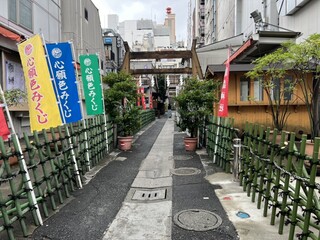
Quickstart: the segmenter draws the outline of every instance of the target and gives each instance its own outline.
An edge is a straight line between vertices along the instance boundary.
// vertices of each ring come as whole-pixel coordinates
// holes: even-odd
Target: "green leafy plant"
[[[21,90],[22,89],[10,89],[12,90],[8,90],[4,91],[4,96],[6,100],[7,105],[10,106],[15,106],[19,104],[21,104],[21,102],[25,102],[27,100],[27,96],[26,92]]]
[[[258,79],[265,92],[266,92],[268,103],[270,107],[270,113],[272,117],[274,127],[280,131],[283,130],[286,124],[287,120],[291,113],[290,111],[290,106],[294,101],[292,98],[295,89],[298,83],[297,79],[288,79],[288,69],[282,65],[289,58],[289,54],[285,48],[280,48],[274,52],[257,59],[253,62],[256,66],[251,70],[245,74],[252,79]]]
[[[112,121],[117,125],[119,130],[121,130],[120,135],[127,136],[134,135],[135,131],[139,129],[140,125],[140,118],[139,109],[136,105],[136,101],[138,96],[137,91],[137,87],[136,83],[131,75],[123,72],[118,73],[110,73],[103,78],[103,82],[109,86],[104,92],[105,98],[105,102],[106,112],[110,114]]]
[[[217,91],[219,83],[218,81],[208,80],[199,80],[195,78],[189,78],[184,81],[185,83],[183,88],[175,98],[176,103],[177,107],[177,111],[179,115],[177,122],[177,126],[179,126],[181,130],[188,130],[190,134],[190,137],[197,137],[198,128],[213,111],[213,103],[217,101],[215,91]]]
[[[272,79],[279,78],[286,81],[285,76],[290,75],[293,77],[288,82],[284,82],[287,87],[282,89],[282,96],[284,96],[288,93],[294,93],[294,89],[298,87],[302,90],[302,96],[296,96],[296,98],[301,99],[305,104],[309,117],[311,138],[318,136],[320,132],[319,123],[319,102],[320,70],[320,34],[313,34],[303,42],[299,43],[289,42],[284,43],[281,48],[273,53],[263,56],[255,61],[256,67],[247,75],[253,78],[258,77],[262,77],[264,83],[263,86],[269,97],[271,91],[275,87],[272,83]],[[282,98],[282,101],[277,101],[269,98],[269,103],[271,107],[275,125],[278,130],[282,130],[284,124],[277,124],[276,120],[278,118],[286,120],[289,114],[288,109],[288,105],[291,100]],[[308,77],[312,76],[312,80],[308,82]]]

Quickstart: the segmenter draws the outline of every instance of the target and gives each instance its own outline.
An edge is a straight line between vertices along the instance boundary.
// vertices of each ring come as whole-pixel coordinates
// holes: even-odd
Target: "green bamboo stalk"
[[[247,190],[247,194],[249,197],[252,191],[251,200],[253,202],[255,201],[256,187],[257,183],[258,171],[259,161],[255,155],[257,154],[258,150],[258,139],[257,141],[259,129],[259,125],[255,124],[254,126],[253,137],[254,137],[251,147],[252,145],[252,150],[254,154],[254,156],[251,156],[250,168],[249,177],[250,186]]]
[[[224,118],[223,121],[223,130],[221,136],[221,143],[220,152],[220,166],[225,172],[226,170],[226,160],[227,162],[226,155],[226,150],[227,146],[226,142],[227,132],[228,118]]]
[[[250,170],[251,154],[250,152],[251,148],[252,137],[253,125],[249,123],[246,123],[246,131],[247,135],[245,137],[244,142],[244,146],[246,146],[246,148],[244,148],[243,170],[244,171],[243,178],[243,191],[247,191],[247,188],[251,189],[250,188],[250,183],[248,182]]]
[[[50,157],[51,156],[45,156],[42,150],[43,149],[37,149],[40,160],[40,163],[41,167],[44,177],[44,181],[46,185],[48,195],[50,200],[51,206],[53,210],[56,210],[57,207],[56,206],[53,194],[53,190],[51,184],[51,179],[50,175],[51,175],[48,171],[46,167],[46,164]],[[41,145],[41,142],[38,135],[38,132],[34,132],[34,138],[36,145]],[[46,132],[44,130],[44,136],[46,144],[46,149],[50,148],[50,142],[48,141],[48,137]]]
[[[28,154],[30,161],[31,166],[35,166],[31,168],[32,170],[33,175],[35,184],[35,188],[39,197],[40,195],[42,199],[44,195],[41,186],[40,188],[41,181],[41,177],[39,176],[38,169],[38,164],[35,159],[35,157],[37,146],[36,147],[35,145],[36,149],[33,149],[33,147],[30,142],[29,136],[25,132],[23,133],[27,149],[28,149]],[[45,217],[48,217],[49,215],[47,207],[45,201],[40,201]]]
[[[300,180],[296,180],[294,195],[293,199],[294,199],[292,212],[291,217],[291,223],[289,233],[289,239],[294,239],[296,222],[297,220],[297,213],[299,205],[300,197],[300,192],[301,182]],[[304,159],[302,159],[298,157],[298,166],[296,171],[297,175],[297,176],[301,177],[302,175],[302,171],[304,164]],[[300,151],[301,156],[305,155],[305,149],[307,136],[303,134],[301,142]]]
[[[260,209],[261,209],[262,201],[262,196],[266,196],[266,188],[264,188],[266,184],[265,183],[266,177],[269,169],[266,167],[269,166],[266,162],[267,161],[262,161],[261,166],[261,170],[259,187],[259,191],[257,203],[257,208]],[[268,157],[268,149],[269,145],[267,144],[266,139],[265,140],[266,135],[270,136],[268,135],[270,134],[266,134],[261,136],[262,150],[262,157],[265,159],[269,158]],[[267,130],[268,131],[263,131],[265,132],[269,131]],[[267,201],[267,199],[264,200]],[[270,129],[269,130],[270,132]]]
[[[14,240],[15,239],[12,226],[12,222],[9,217],[9,214],[6,207],[6,202],[3,196],[2,191],[0,191],[0,209],[2,216],[1,216],[3,219],[3,227],[2,225],[3,230],[0,231],[6,230],[8,236],[10,240]],[[4,161],[6,161],[4,155],[1,155],[1,159],[2,159],[3,163],[0,168],[5,170],[5,166]],[[4,148],[3,150],[0,146],[1,152],[3,152]],[[1,176],[2,176],[2,174],[0,175]],[[1,181],[1,178],[0,179]]]
[[[276,179],[275,180],[275,188],[274,193],[272,210],[271,217],[271,223],[269,224],[273,225],[275,224],[276,212],[278,207],[280,203],[278,201],[279,195],[279,191],[281,187],[280,183],[281,175],[281,171],[278,169],[276,169],[275,174]],[[286,133],[282,132],[281,137],[280,148],[283,147],[285,134]],[[278,159],[278,165],[281,166],[282,166],[282,164],[283,156],[279,156]],[[276,137],[277,136],[273,136],[275,140]],[[281,150],[277,150],[280,152],[281,152]]]
[[[280,217],[279,230],[279,234],[283,234],[283,230],[285,222],[285,217],[287,212],[286,207],[287,209],[287,202],[290,180],[290,175],[286,173],[285,178],[284,187],[282,197],[281,211],[279,212],[281,213]],[[290,172],[292,168],[292,159],[293,155],[291,153],[293,152],[295,141],[295,133],[291,133],[290,136],[289,147],[289,154],[287,158],[287,162],[285,170],[288,172]]]
[[[63,126],[65,131],[67,143],[69,147],[69,151],[70,155],[69,155],[71,159],[70,160],[73,166],[73,175],[72,175],[75,179],[79,188],[82,188],[82,184],[80,176],[80,174],[77,161],[75,154],[74,146],[73,145],[72,140],[72,136],[70,136],[69,129],[67,125],[65,125]]]
[[[17,212],[17,216],[19,220],[20,225],[24,236],[28,235],[27,234],[27,229],[25,221],[24,221],[22,209],[18,198],[17,191],[15,186],[14,181],[11,177],[8,181],[10,186],[10,188],[12,195],[12,199]],[[9,157],[13,154],[11,153],[8,154],[2,138],[0,138],[0,150],[2,154],[3,158],[3,162],[5,170],[8,176],[12,176],[12,172],[11,169],[9,162]],[[10,223],[9,223],[8,227],[11,227],[12,222]]]
[[[54,184],[56,186],[51,188],[53,192],[52,193],[56,190],[58,195],[59,202],[61,205],[64,201],[63,200],[61,189],[61,184],[58,179],[58,174],[59,174],[54,163],[54,158],[52,158],[52,156],[51,147],[46,147],[45,153],[46,151],[46,156],[49,157],[49,162],[51,170],[51,172],[50,174],[54,183]],[[55,132],[53,128],[52,129],[51,127],[50,132],[51,130],[52,140],[54,144],[55,145],[57,145],[57,140],[55,134]],[[47,146],[50,146],[50,142],[48,141],[48,137],[45,130],[42,131]]]
[[[63,136],[63,140],[60,142],[62,143],[61,148],[62,153],[63,157],[63,161],[62,159],[61,161],[59,157],[59,165],[62,167],[63,171],[63,176],[62,174],[63,179],[65,192],[67,197],[69,197],[70,194],[68,188],[68,184],[70,187],[71,191],[73,191],[75,190],[75,186],[73,180],[72,182],[73,177],[71,165],[72,165],[71,160],[69,157],[70,153],[70,151],[68,148],[69,144],[65,134],[63,135],[62,131],[62,127],[58,125],[58,129],[59,135],[61,138]],[[65,179],[65,174],[68,177],[66,178]]]
[[[309,228],[311,215],[311,211],[313,207],[313,203],[314,191],[315,181],[317,170],[318,154],[319,152],[320,138],[316,137],[315,140],[313,154],[312,163],[310,172],[309,189],[307,196],[307,205],[305,211],[305,216],[303,230],[302,234],[303,236],[302,240],[306,240],[308,237]]]

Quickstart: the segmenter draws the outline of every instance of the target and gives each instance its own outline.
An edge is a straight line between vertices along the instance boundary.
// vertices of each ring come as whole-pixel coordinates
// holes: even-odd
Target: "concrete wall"
[[[280,26],[287,28],[294,31],[301,32],[304,34],[296,41],[300,42],[307,38],[310,35],[314,33],[319,33],[320,31],[320,17],[319,13],[320,5],[320,1],[318,0],[311,0],[311,1],[301,8],[298,11],[291,15],[286,15],[286,10],[289,10],[287,5],[285,5],[281,15],[279,18]]]
[[[80,0],[78,1],[68,0],[61,1],[62,29],[62,41],[72,41],[74,44],[76,59],[78,62],[78,56],[82,54],[99,54],[100,60],[104,67],[104,47],[103,43],[101,25],[98,10],[93,3],[89,0]],[[88,19],[85,18],[85,11],[87,11]],[[101,66],[103,70],[106,68]]]

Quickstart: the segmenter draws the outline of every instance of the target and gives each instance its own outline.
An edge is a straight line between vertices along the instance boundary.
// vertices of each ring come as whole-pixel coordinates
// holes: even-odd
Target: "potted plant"
[[[187,151],[194,151],[197,145],[198,129],[201,124],[203,124],[207,117],[212,114],[213,108],[213,103],[218,100],[215,98],[216,94],[214,92],[219,89],[217,88],[219,83],[217,81],[209,80],[199,80],[195,78],[189,78],[184,81],[184,85],[182,89],[175,98],[177,109],[178,117],[176,121],[177,126],[183,131],[188,130],[188,137],[185,138],[185,146]]]
[[[4,91],[4,95],[5,101],[6,103],[8,107],[13,106],[15,106],[21,103],[21,102],[25,102],[27,100],[27,96],[26,92],[25,92],[20,89],[12,89]],[[15,151],[14,147],[10,146],[10,142],[9,143],[9,147],[10,147],[9,152],[9,153],[13,155],[8,158],[10,166],[11,165],[14,165],[18,163],[18,160],[17,155],[13,154],[15,153]],[[0,103],[3,103],[4,101],[2,98],[0,101]],[[0,161],[0,165],[1,165],[3,161],[1,159]],[[1,155],[2,155],[1,151],[0,154]]]
[[[133,137],[133,135],[140,127],[140,118],[139,109],[136,105],[137,97],[137,87],[136,83],[131,75],[123,72],[117,73],[110,73],[103,78],[103,82],[107,84],[108,87],[104,93],[105,97],[105,102],[106,112],[110,114],[111,119],[117,127],[118,137],[118,147],[122,150],[130,150]]]

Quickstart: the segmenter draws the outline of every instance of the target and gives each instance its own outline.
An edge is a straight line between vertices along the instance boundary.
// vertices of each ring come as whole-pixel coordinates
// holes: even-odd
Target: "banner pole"
[[[109,151],[109,145],[108,136],[107,119],[105,109],[104,94],[103,89],[102,78],[100,72],[100,67],[101,61],[100,63],[99,53],[97,53],[99,66],[100,83],[101,88],[102,92],[102,96],[103,110],[104,124],[105,132],[106,144],[107,154]]]
[[[86,122],[84,118],[84,109],[82,100],[82,96],[79,85],[78,78],[78,70],[76,66],[75,55],[75,51],[74,47],[73,42],[70,42],[70,43],[72,47],[72,51],[74,62],[75,67],[76,71],[76,83],[78,91],[79,96],[80,95],[79,99],[80,103],[80,108],[81,110],[83,127],[85,131],[84,131],[85,149],[85,160],[87,169],[89,172],[91,168],[90,161],[89,150],[88,139]]]
[[[43,225],[43,221],[41,215],[37,202],[29,173],[27,167],[22,150],[19,139],[17,136],[8,107],[6,101],[2,88],[0,83],[0,93],[4,106],[11,128],[12,133],[11,133],[13,137],[16,141],[21,160],[23,170],[25,175],[26,181],[26,187],[30,192],[32,203],[35,208],[36,214],[40,225]]]
[[[70,147],[72,160],[74,167],[75,173],[79,188],[82,188],[82,185],[79,172],[78,165],[77,163],[75,154],[74,149],[71,138],[68,128],[68,126],[66,126],[66,134],[69,140]],[[51,75],[51,80],[55,89],[55,93],[58,93],[58,91],[56,83],[53,78],[53,70],[52,70],[50,58],[48,56],[47,52],[48,52],[43,35],[42,33],[42,37],[43,45],[45,49],[46,56],[48,63]],[[58,102],[58,106],[59,106],[62,117],[63,124],[65,124],[65,117],[63,113],[63,111],[60,100],[57,96],[56,99]]]

